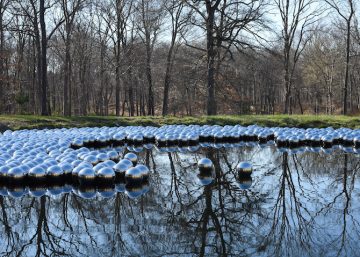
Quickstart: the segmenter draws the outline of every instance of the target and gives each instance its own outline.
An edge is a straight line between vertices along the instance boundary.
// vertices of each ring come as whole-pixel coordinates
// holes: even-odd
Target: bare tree
[[[71,37],[73,29],[76,14],[80,11],[84,4],[88,0],[61,0],[61,6],[63,14],[65,20],[64,25],[65,28],[62,34],[63,39],[65,43],[65,47],[64,70],[64,75],[63,106],[63,114],[66,116],[71,116],[72,110],[72,97],[71,82],[72,72],[71,49],[71,43],[72,38]]]
[[[283,54],[284,78],[285,96],[284,109],[283,113],[288,114],[292,112],[291,108],[292,104],[292,91],[295,69],[301,55],[310,38],[311,34],[308,33],[312,25],[319,19],[319,11],[315,9],[316,0],[274,0],[281,17],[282,25],[282,31],[281,38],[283,42]]]
[[[343,89],[343,114],[347,115],[348,111],[348,90],[349,78],[350,58],[351,36],[352,19],[353,19],[355,12],[355,3],[351,0],[342,1],[336,0],[325,0],[327,4],[331,6],[331,8],[335,10],[339,16],[343,19],[346,24],[346,47],[345,54],[346,58],[345,65],[344,84]]]

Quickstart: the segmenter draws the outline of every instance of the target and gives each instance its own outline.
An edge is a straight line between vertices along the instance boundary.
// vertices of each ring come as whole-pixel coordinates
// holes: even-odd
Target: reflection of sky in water
[[[139,153],[140,162],[150,167],[151,173],[150,183],[141,197],[132,199],[122,192],[110,198],[103,198],[99,193],[92,199],[84,199],[73,193],[54,196],[49,194],[40,198],[34,198],[28,195],[18,199],[0,196],[0,256],[42,256],[47,255],[122,256],[236,256],[240,255],[269,256],[358,256],[357,246],[360,236],[360,222],[358,197],[360,192],[358,177],[359,163],[357,155],[344,153],[339,150],[330,155],[309,152],[292,155],[278,151],[273,146],[262,149],[258,147],[249,147],[226,149],[202,149],[195,153],[160,153],[156,150]],[[199,182],[196,164],[199,159],[204,157],[211,158],[215,167],[215,179],[209,186],[202,186]],[[236,179],[235,167],[241,161],[248,161],[253,164],[252,185],[248,190],[241,190]],[[117,185],[120,191],[125,189]]]

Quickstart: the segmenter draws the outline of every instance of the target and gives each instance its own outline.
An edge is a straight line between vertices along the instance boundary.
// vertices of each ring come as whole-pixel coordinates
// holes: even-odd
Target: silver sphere
[[[201,169],[206,169],[208,170],[213,168],[213,164],[211,160],[207,158],[203,158],[199,160],[198,163],[198,168]]]
[[[240,172],[246,174],[251,175],[251,174],[253,170],[252,164],[251,164],[248,162],[240,162],[237,166],[236,168],[238,172]]]
[[[64,172],[60,166],[58,165],[53,165],[48,168],[46,172],[48,176],[53,177],[58,177],[63,175],[64,173]]]
[[[4,177],[8,176],[8,172],[10,169],[10,167],[6,166],[1,166],[0,169],[0,177]]]
[[[132,166],[133,168],[133,164],[130,160],[126,159],[124,159],[120,161],[119,164],[126,165],[127,169],[126,167],[126,170],[131,168]]]
[[[104,167],[97,171],[96,176],[101,179],[113,179],[115,177],[115,173],[113,169],[108,167]]]
[[[125,179],[127,183],[134,184],[141,183],[143,179],[143,175],[141,170],[140,169],[136,167],[133,167],[127,170],[126,169],[125,175]]]
[[[124,157],[124,159],[126,159],[130,160],[133,164],[134,165],[136,165],[138,159],[136,154],[129,152],[131,153],[127,153]]]
[[[140,169],[141,175],[142,173],[142,178],[146,180],[147,179],[149,178],[149,174],[150,172],[148,167],[144,165],[141,164],[137,165],[134,167]]]
[[[73,167],[70,163],[66,162],[62,162],[64,163],[60,163],[59,165],[63,170],[65,175],[71,174],[73,169]]]
[[[126,170],[127,170],[132,167],[130,167],[124,163],[119,162],[119,163],[114,166],[113,169],[115,170],[116,174],[125,174]]]
[[[32,168],[29,171],[28,175],[30,178],[37,179],[42,179],[46,177],[46,170],[40,166],[36,166]]]
[[[14,168],[10,168],[8,172],[8,177],[12,179],[20,179],[24,178],[25,174],[23,169],[20,167],[12,167]]]
[[[81,169],[78,174],[79,179],[88,180],[94,180],[95,178],[95,172],[93,168],[86,167],[82,169]]]

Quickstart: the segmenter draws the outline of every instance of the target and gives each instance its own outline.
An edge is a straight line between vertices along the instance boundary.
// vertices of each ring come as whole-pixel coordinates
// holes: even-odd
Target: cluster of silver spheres
[[[197,176],[199,180],[200,183],[205,186],[210,185],[214,180],[215,179],[214,168],[213,162],[209,159],[207,158],[203,158],[198,161],[197,165],[199,170],[199,172]],[[250,188],[252,184],[252,180],[251,175],[253,171],[253,167],[251,163],[247,162],[240,162],[236,167],[236,179],[240,188],[241,189],[245,190]]]
[[[147,181],[143,181],[142,183],[134,185],[130,184],[125,184],[125,182],[121,182],[112,184],[86,185],[67,184],[67,183],[47,185],[37,184],[30,184],[26,186],[23,184],[16,184],[12,185],[8,184],[4,185],[0,185],[0,196],[19,198],[28,195],[32,197],[41,197],[45,195],[52,196],[57,196],[65,194],[73,194],[86,199],[94,198],[98,196],[103,198],[107,198],[114,197],[118,193],[124,193],[131,198],[136,198],[148,192],[149,190],[149,184]]]

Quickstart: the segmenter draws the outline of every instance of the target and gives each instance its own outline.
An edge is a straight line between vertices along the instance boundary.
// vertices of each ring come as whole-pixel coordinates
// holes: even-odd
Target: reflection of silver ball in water
[[[139,168],[135,167],[133,167],[129,169],[125,172],[125,178],[126,182],[132,184],[141,183],[143,179],[142,172]]]
[[[251,164],[248,162],[240,162],[237,166],[236,168],[238,172],[240,172],[246,174],[251,175],[251,174],[253,170],[252,164]]]
[[[40,197],[46,194],[46,188],[41,186],[36,186],[38,187],[30,187],[29,194],[30,196],[35,197]]]
[[[197,176],[199,181],[201,185],[205,186],[211,184],[214,180],[214,174],[213,169],[205,168],[201,168],[198,170],[200,170],[199,174]]]
[[[206,169],[208,170],[213,168],[213,164],[211,160],[207,158],[203,158],[199,160],[198,163],[198,168],[201,169]]]
[[[115,184],[115,188],[116,192],[121,192],[119,193],[125,192],[125,184],[123,183],[117,183],[119,184]]]
[[[81,169],[79,173],[78,174],[79,179],[84,180],[94,180],[95,178],[95,172],[93,168],[90,168],[86,167],[82,169]]]
[[[252,180],[251,176],[239,176],[237,179],[239,188],[245,190],[250,188],[252,184]]]
[[[136,165],[137,161],[137,159],[138,159],[136,154],[132,153],[127,153],[124,157],[124,159],[127,159],[131,161],[133,165]]]
[[[142,184],[127,184],[125,187],[125,192],[128,196],[129,198],[134,199],[140,197],[144,193]]]
[[[199,174],[198,177],[200,184],[204,186],[211,184],[214,180],[214,178],[212,177],[203,176]]]
[[[114,196],[116,192],[114,187],[102,187],[98,189],[98,193],[101,197],[106,198],[110,198]]]
[[[27,190],[25,187],[19,186],[20,187],[16,187],[8,188],[8,195],[15,198],[19,198],[27,194],[28,191]]]
[[[53,165],[48,168],[46,172],[48,176],[53,177],[58,177],[64,174],[64,173],[62,169],[59,165]]]
[[[64,193],[63,188],[63,186],[59,185],[54,185],[56,186],[49,187],[47,190],[48,194],[53,195],[51,196],[56,196],[61,194]]]
[[[141,174],[143,179],[148,179],[149,177],[149,168],[147,166],[140,164],[138,165],[135,166],[137,167],[134,167],[140,169]]]
[[[97,171],[96,176],[101,179],[113,179],[115,177],[115,173],[113,169],[108,167],[104,167]]]
[[[42,179],[46,177],[46,173],[45,169],[39,166],[36,166],[32,168],[29,171],[28,176],[31,178],[38,179]]]
[[[85,187],[87,186],[83,187],[81,185],[78,191],[78,195],[82,198],[87,199],[91,199],[96,197],[97,192],[95,188],[96,187]]]

